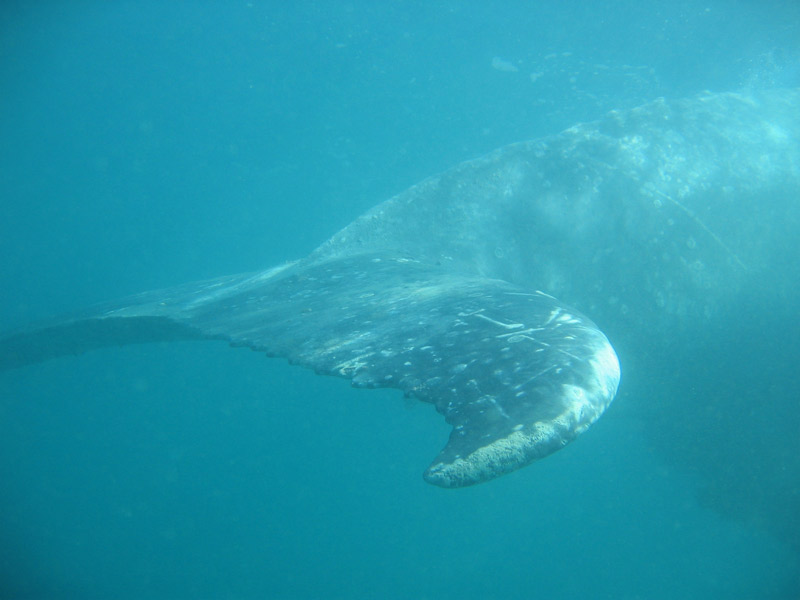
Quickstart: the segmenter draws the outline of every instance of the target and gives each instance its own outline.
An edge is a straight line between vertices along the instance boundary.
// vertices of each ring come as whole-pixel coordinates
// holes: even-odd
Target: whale
[[[0,334],[0,371],[34,367],[35,363],[122,344],[188,340],[221,340],[330,375],[347,378],[356,388],[396,388],[407,396],[433,405],[452,428],[449,439],[424,472],[425,481],[449,489],[490,481],[554,453],[588,430],[612,403],[626,372],[621,394],[667,457],[687,463],[702,455],[709,470],[741,460],[744,447],[779,460],[795,447],[794,434],[774,425],[798,417],[797,403],[786,399],[787,383],[754,384],[754,372],[766,365],[788,375],[792,359],[786,347],[796,339],[800,265],[800,89],[777,89],[703,94],[680,100],[659,99],[543,138],[511,144],[427,179],[370,209],[302,259],[258,272],[227,276],[144,293]],[[767,469],[799,482],[797,466]],[[712,428],[709,415],[725,414],[726,426]],[[707,494],[736,494],[735,484]],[[771,418],[746,416],[760,406]]]

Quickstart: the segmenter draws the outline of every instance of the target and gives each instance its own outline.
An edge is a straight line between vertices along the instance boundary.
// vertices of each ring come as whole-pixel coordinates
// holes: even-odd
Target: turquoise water
[[[800,84],[800,6],[793,2],[719,2],[409,2],[3,3],[0,18],[0,330],[136,291],[269,266],[303,256],[363,211],[431,174],[510,142],[539,136],[665,95]],[[448,436],[448,428],[431,406],[410,403],[387,389],[367,391],[222,344],[187,343],[114,349],[3,374],[0,378],[0,591],[3,597],[531,598],[798,598],[800,590],[795,520],[784,537],[742,508],[724,510],[702,493],[697,471],[664,455],[623,402],[576,443],[535,465],[486,485],[452,492],[424,484],[420,474]],[[784,507],[800,494],[794,480],[776,494]]]

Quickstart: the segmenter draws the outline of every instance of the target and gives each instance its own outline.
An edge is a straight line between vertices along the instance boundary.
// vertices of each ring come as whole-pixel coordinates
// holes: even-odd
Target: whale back
[[[728,306],[751,287],[770,280],[771,294],[793,293],[792,283],[774,273],[774,265],[800,264],[800,248],[792,239],[800,227],[800,90],[778,90],[744,93],[705,94],[678,102],[661,99],[629,111],[613,111],[600,121],[577,125],[553,137],[513,144],[428,179],[371,209],[332,237],[311,255],[323,259],[371,251],[401,252],[461,272],[502,279],[527,288],[540,289],[586,312],[601,322],[618,322],[637,328],[663,323],[666,330],[688,315],[726,318]]]

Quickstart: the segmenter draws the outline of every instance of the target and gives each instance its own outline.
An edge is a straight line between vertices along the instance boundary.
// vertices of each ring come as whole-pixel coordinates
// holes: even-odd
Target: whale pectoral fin
[[[255,275],[236,276],[142,295],[97,313],[18,333],[0,340],[0,368],[18,366],[62,354],[79,352],[110,344],[181,339],[222,339],[315,369],[319,373],[349,378],[356,387],[396,387],[408,395],[433,404],[453,427],[449,441],[425,473],[427,482],[446,487],[458,487],[485,481],[514,470],[561,448],[593,423],[613,399],[619,379],[618,361],[607,339],[589,320],[543,293],[527,293],[503,281],[448,273],[440,268],[403,258],[366,255],[309,264],[302,263]]]

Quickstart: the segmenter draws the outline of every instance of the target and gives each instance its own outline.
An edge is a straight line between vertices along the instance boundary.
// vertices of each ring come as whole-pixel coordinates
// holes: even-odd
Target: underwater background
[[[365,210],[430,175],[509,143],[544,135],[664,96],[800,85],[800,3],[793,0],[482,2],[157,2],[4,2],[0,8],[0,330],[138,291],[267,267],[304,256]],[[450,429],[431,406],[406,400],[396,390],[353,390],[349,384],[221,343],[181,343],[115,348],[0,375],[0,597],[5,598],[558,598],[800,598],[800,515],[783,527],[763,509],[747,511],[747,498],[713,495],[713,477],[659,451],[634,406],[649,399],[622,395],[586,436],[545,460],[483,486],[447,491],[423,483],[421,472],[445,442]],[[799,483],[792,481],[774,497],[784,504],[800,500]]]

